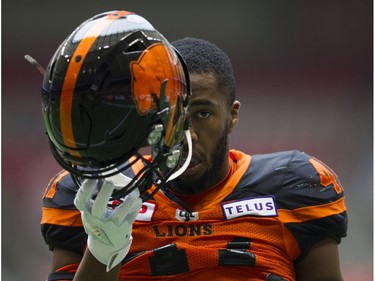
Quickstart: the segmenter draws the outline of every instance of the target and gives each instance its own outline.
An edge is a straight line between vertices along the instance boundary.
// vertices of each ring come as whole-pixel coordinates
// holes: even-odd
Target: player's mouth
[[[183,173],[182,175],[186,176],[187,175],[191,175],[196,174],[199,169],[201,165],[201,161],[197,158],[193,157],[192,158],[187,168]],[[184,163],[185,160],[187,160],[183,158],[181,162]]]

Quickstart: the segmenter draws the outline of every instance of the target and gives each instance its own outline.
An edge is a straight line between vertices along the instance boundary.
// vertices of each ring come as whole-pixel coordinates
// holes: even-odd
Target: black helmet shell
[[[100,168],[110,166],[127,159],[142,147],[148,145],[146,140],[155,124],[162,124],[164,129],[161,146],[163,150],[168,150],[183,140],[183,129],[186,119],[186,109],[189,92],[188,75],[183,61],[163,36],[143,17],[127,11],[113,11],[98,15],[84,22],[61,44],[50,61],[43,81],[42,94],[42,107],[45,124],[54,154],[61,161],[75,167],[91,167]]]

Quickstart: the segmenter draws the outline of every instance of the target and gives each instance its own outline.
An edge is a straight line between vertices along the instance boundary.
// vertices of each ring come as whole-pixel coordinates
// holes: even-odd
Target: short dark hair
[[[223,90],[229,95],[227,97],[228,107],[232,105],[236,97],[236,86],[232,64],[227,54],[216,45],[208,41],[201,39],[188,37],[174,41],[171,43],[183,57],[187,65],[189,73],[213,73],[216,77],[218,89]]]

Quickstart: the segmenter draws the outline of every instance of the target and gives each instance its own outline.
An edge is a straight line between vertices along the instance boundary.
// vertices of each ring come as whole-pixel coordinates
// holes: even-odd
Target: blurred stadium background
[[[198,37],[210,40],[225,50],[233,60],[238,86],[238,98],[242,103],[240,124],[232,136],[230,145],[252,154],[294,149],[305,151],[324,161],[337,172],[345,188],[350,220],[348,236],[340,246],[342,269],[346,281],[372,281],[373,271],[373,73],[373,2],[369,0],[353,1],[319,0],[315,1],[205,0],[176,1],[168,0],[88,1],[2,0],[2,276],[5,281],[32,280],[44,280],[49,270],[50,253],[42,240],[39,225],[42,193],[50,178],[60,169],[51,156],[44,131],[40,103],[41,75],[22,58],[29,53],[45,66],[60,43],[83,20],[103,11],[121,9],[133,11],[145,17],[171,41],[186,36]]]

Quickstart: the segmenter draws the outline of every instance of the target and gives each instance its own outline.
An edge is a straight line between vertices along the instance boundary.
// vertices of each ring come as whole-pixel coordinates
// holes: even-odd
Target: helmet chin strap
[[[167,179],[167,182],[173,180],[182,174],[187,168],[190,163],[192,156],[192,142],[191,135],[189,129],[184,131],[188,146],[188,154],[186,159],[183,165]]]

